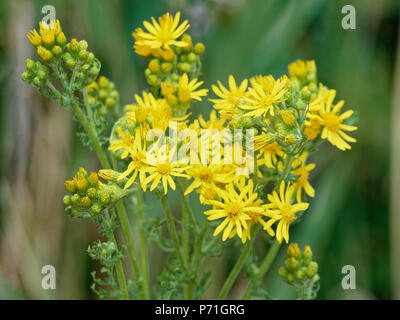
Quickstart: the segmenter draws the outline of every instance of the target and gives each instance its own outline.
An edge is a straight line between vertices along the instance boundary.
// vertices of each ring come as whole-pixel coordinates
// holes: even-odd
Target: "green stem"
[[[285,160],[285,164],[281,175],[275,186],[275,189],[278,190],[280,186],[281,182],[285,180],[290,171],[292,163],[294,159],[294,155],[288,153],[286,158]]]
[[[187,196],[185,196],[184,191],[182,184],[179,179],[176,179],[176,183],[178,187],[179,192],[181,197],[184,208],[189,215],[192,221],[195,228],[195,230],[197,234],[199,233],[199,229],[198,224],[196,220],[192,209],[187,199]]]
[[[278,252],[281,245],[278,241],[275,240],[269,249],[267,254],[264,259],[254,279],[255,282],[259,283],[263,278],[269,269]],[[253,283],[250,283],[243,298],[243,300],[247,300],[251,298],[251,292],[253,288]]]
[[[185,260],[183,256],[182,252],[178,238],[177,233],[173,219],[171,211],[169,207],[167,199],[165,195],[161,193],[160,197],[161,201],[166,217],[167,222],[169,229],[170,234],[179,260],[184,271],[187,271]]]
[[[125,274],[123,268],[122,262],[119,260],[115,262],[115,268],[117,276],[117,279],[123,300],[129,300],[128,292],[126,283]],[[108,240],[113,242],[117,247],[117,243],[116,240],[112,231],[108,232],[106,230]],[[105,220],[102,221],[109,221],[110,219],[108,211],[106,211],[104,215]]]
[[[190,238],[189,231],[189,218],[188,207],[187,202],[185,206],[185,203],[182,208],[182,235],[183,257],[186,265],[190,264],[189,263],[190,246],[189,243]],[[190,300],[191,298],[193,286],[192,287],[192,282],[188,283],[184,283],[184,299],[186,300]],[[179,178],[176,179],[178,186],[178,188],[183,191],[184,186],[182,186]],[[183,202],[185,202],[186,198],[182,196],[182,193],[180,193],[182,197]]]
[[[149,278],[149,272],[148,253],[146,239],[146,235],[144,229],[144,213],[142,200],[140,188],[136,193],[138,218],[140,228],[139,235],[140,244],[141,260],[141,265],[143,281],[143,295],[146,300],[150,299]]]
[[[100,144],[95,130],[90,124],[85,115],[81,109],[78,104],[72,104],[71,107],[73,110],[79,121],[89,136],[94,148],[103,167],[103,168],[108,169],[110,168],[110,164],[108,159],[105,153]]]
[[[222,288],[218,296],[217,297],[218,300],[224,300],[229,292],[234,282],[239,274],[253,245],[254,240],[252,241],[248,241],[245,246],[240,255],[236,263],[231,271]]]
[[[128,253],[131,263],[132,264],[135,276],[136,279],[140,279],[141,272],[140,271],[139,265],[131,233],[131,231],[127,214],[122,200],[117,201],[117,210],[119,218],[122,228],[124,236],[126,240],[127,245]]]

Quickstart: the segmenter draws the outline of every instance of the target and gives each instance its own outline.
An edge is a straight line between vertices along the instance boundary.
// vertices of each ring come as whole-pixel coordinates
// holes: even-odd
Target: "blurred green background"
[[[26,37],[29,30],[37,27],[42,17],[41,8],[48,3],[55,6],[57,16],[67,37],[88,40],[89,48],[102,62],[102,73],[114,81],[121,94],[122,103],[132,103],[133,94],[145,88],[144,61],[134,54],[131,32],[152,16],[158,16],[167,11],[181,11],[191,24],[189,32],[195,40],[204,42],[207,50],[203,58],[205,88],[219,80],[226,84],[229,73],[238,80],[258,74],[271,74],[278,76],[286,72],[288,64],[297,59],[316,59],[319,81],[337,90],[337,99],[344,99],[347,107],[359,111],[359,130],[354,134],[358,141],[351,151],[342,152],[326,144],[311,158],[318,166],[313,172],[312,183],[316,190],[316,196],[302,222],[292,229],[291,240],[310,245],[320,266],[321,286],[318,299],[400,299],[400,104],[399,1],[355,0],[351,1],[311,0],[201,0],[81,1],[19,1],[1,0],[0,5],[0,142],[1,148],[0,171],[0,299],[92,299],[90,271],[99,267],[91,262],[84,250],[98,235],[94,225],[68,218],[63,209],[64,181],[72,176],[80,166],[94,170],[99,169],[96,157],[83,147],[74,134],[75,126],[70,113],[41,96],[20,79],[26,57],[34,57],[34,51]],[[206,297],[212,297],[235,261],[238,252],[226,247],[223,256],[212,259],[214,285],[207,291]],[[294,291],[277,277],[276,270],[285,258],[281,254],[266,279],[265,287],[274,298],[294,298]],[[44,291],[41,287],[41,267],[47,264],[55,265],[57,272],[57,290]],[[344,290],[341,286],[343,265],[353,265],[357,273],[357,290]],[[341,8],[348,3],[356,8],[356,30],[343,30]],[[233,289],[231,298],[240,298],[247,285],[243,274]],[[208,114],[212,103],[204,101],[194,106],[193,115]],[[160,257],[154,248],[150,251],[152,273],[157,271]],[[261,241],[257,248],[261,256],[267,247]]]

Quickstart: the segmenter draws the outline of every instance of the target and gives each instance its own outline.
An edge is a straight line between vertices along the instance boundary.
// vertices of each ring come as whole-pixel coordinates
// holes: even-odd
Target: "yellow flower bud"
[[[79,44],[77,40],[78,39],[72,38],[74,39],[71,39],[70,43],[69,43],[71,51],[75,52],[75,53],[79,52]]]
[[[28,34],[27,36],[29,40],[34,47],[39,47],[37,46],[41,45],[42,41],[40,36],[36,30],[31,30]]]
[[[53,54],[48,50],[43,47],[39,46],[37,52],[38,56],[45,62],[50,62],[53,58]]]
[[[296,124],[296,120],[294,116],[290,111],[286,110],[280,110],[280,115],[285,125],[289,127],[290,128],[294,127]]]
[[[91,204],[91,201],[89,197],[87,196],[86,196],[82,198],[80,202],[80,205],[85,208],[89,208]]]
[[[303,252],[303,256],[306,261],[311,261],[312,257],[312,251],[310,247],[310,245],[309,247],[308,245],[304,247]]]
[[[197,53],[195,54],[200,55],[204,53],[205,49],[205,47],[203,43],[199,42],[200,43],[196,43],[196,45],[194,47],[194,53]]]
[[[98,177],[97,173],[93,172],[92,171],[88,179],[89,185],[93,187],[97,187],[98,183]]]
[[[290,134],[286,136],[285,137],[285,142],[290,145],[294,144],[297,140],[297,138],[294,134]]]
[[[182,48],[186,51],[187,51],[191,50],[192,46],[192,40],[190,35],[186,34],[184,34],[181,39],[181,41],[185,42],[187,44]]]
[[[80,192],[84,192],[87,186],[87,182],[85,178],[86,177],[80,176],[76,176],[78,177],[74,177],[74,182],[76,187],[79,193]]]
[[[299,247],[297,243],[290,243],[287,249],[287,256],[292,257],[299,258],[300,256],[300,251]]]
[[[150,61],[148,66],[149,70],[153,73],[159,73],[160,71],[160,64],[158,59],[154,59]]]
[[[74,193],[76,191],[76,187],[74,181],[68,180],[67,179],[64,184],[67,191],[71,193]]]
[[[105,193],[104,193],[100,196],[100,200],[99,198],[101,204],[106,206],[107,205],[108,205],[110,201],[110,197],[109,194]]]

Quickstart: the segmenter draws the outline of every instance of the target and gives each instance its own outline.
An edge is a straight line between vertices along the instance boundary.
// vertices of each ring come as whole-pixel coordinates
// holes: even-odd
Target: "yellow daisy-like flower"
[[[206,96],[208,92],[208,89],[201,89],[196,91],[196,89],[202,85],[204,81],[198,81],[197,77],[189,82],[188,74],[184,73],[179,79],[178,92],[178,97],[180,102],[185,105],[189,103],[192,99],[200,101],[202,96]]]
[[[162,17],[158,18],[158,22],[152,17],[152,23],[145,21],[142,23],[148,32],[141,30],[137,30],[136,34],[138,38],[136,41],[137,46],[148,46],[152,49],[163,48],[168,48],[173,45],[180,47],[184,47],[188,44],[186,42],[177,40],[189,27],[188,21],[186,20],[179,24],[180,20],[180,12],[177,12],[174,18],[170,13],[165,13]]]
[[[221,117],[228,119],[232,119],[232,115],[238,104],[239,100],[243,98],[246,94],[248,84],[248,80],[246,79],[241,82],[239,86],[237,85],[235,80],[233,76],[229,75],[228,81],[229,89],[225,88],[220,81],[217,82],[218,86],[212,84],[212,89],[214,92],[220,99],[208,99],[214,103],[214,108],[220,111]]]
[[[263,86],[256,82],[252,83],[253,87],[249,89],[249,94],[245,98],[249,104],[239,104],[239,108],[250,111],[246,115],[255,117],[271,115],[274,116],[274,104],[284,101],[284,96],[287,91],[288,82],[286,79],[282,79],[274,80],[272,76],[270,76],[268,82],[266,81],[264,86]]]
[[[292,200],[296,187],[293,185],[288,185],[286,189],[285,181],[282,181],[280,185],[279,194],[274,190],[272,194],[268,194],[267,196],[270,203],[263,206],[266,210],[265,215],[271,218],[264,224],[264,229],[273,237],[276,233],[276,238],[279,243],[281,243],[283,238],[288,244],[289,240],[289,227],[292,221],[296,220],[296,214],[297,212],[306,210],[309,206],[309,203],[299,202],[292,205]],[[278,221],[276,232],[273,231],[271,226]]]
[[[321,108],[318,114],[309,114],[309,119],[317,119],[322,127],[323,127],[321,137],[323,139],[328,139],[328,141],[339,149],[344,151],[347,149],[351,149],[351,146],[346,142],[356,142],[356,140],[345,133],[344,131],[349,131],[349,132],[357,130],[357,127],[349,125],[343,124],[343,121],[349,118],[353,114],[353,110],[349,110],[341,114],[338,114],[342,108],[344,104],[343,100],[339,101],[336,105],[333,105],[333,101],[335,97],[335,94],[331,94],[327,100],[325,104],[321,105]]]
[[[153,144],[154,148],[154,152],[158,157],[152,161],[146,160],[149,165],[147,171],[149,174],[145,181],[146,185],[152,182],[150,187],[150,191],[153,191],[161,182],[164,189],[164,194],[166,195],[168,191],[168,186],[175,191],[176,186],[173,177],[180,177],[189,178],[188,175],[183,173],[187,168],[186,166],[184,167],[177,162],[173,162],[172,160],[176,154],[176,150],[173,149],[169,150],[169,145],[163,145],[159,147]]]
[[[134,139],[129,133],[125,134],[121,129],[117,128],[117,132],[118,132],[122,139],[123,140],[112,142],[108,150],[114,151],[114,152],[122,148],[124,149],[121,159],[125,158],[129,154],[131,158],[131,161],[125,171],[119,175],[118,180],[120,181],[131,174],[133,172],[132,176],[129,178],[124,187],[125,189],[130,187],[134,182],[139,174],[140,184],[144,192],[146,189],[146,174],[148,166],[146,162],[146,150],[144,141],[142,141],[140,131],[136,130]]]
[[[204,164],[193,164],[185,171],[189,176],[195,180],[188,186],[185,192],[185,196],[200,187],[204,187],[207,190],[212,189],[215,191],[218,189],[222,189],[218,186],[222,186],[233,181],[234,179],[234,172],[233,170],[227,173],[223,171],[223,165],[213,164],[208,165]]]
[[[307,195],[311,197],[315,197],[315,190],[311,185],[308,180],[310,171],[314,169],[315,165],[314,163],[306,164],[306,159],[309,153],[304,152],[300,157],[294,160],[292,164],[292,168],[296,168],[290,172],[294,175],[298,176],[294,184],[295,188],[297,189],[296,196],[296,200],[301,203],[301,194],[303,189]]]
[[[240,239],[243,239],[243,230],[248,228],[247,220],[251,219],[250,214],[257,213],[261,214],[264,213],[264,209],[259,205],[257,194],[253,192],[253,183],[251,179],[246,186],[240,186],[232,184],[227,185],[225,190],[217,191],[222,200],[206,200],[205,203],[213,206],[213,209],[206,211],[205,214],[209,216],[208,220],[212,221],[224,218],[224,219],[215,230],[213,235],[215,236],[223,231],[222,240],[224,241],[229,237],[237,234]]]

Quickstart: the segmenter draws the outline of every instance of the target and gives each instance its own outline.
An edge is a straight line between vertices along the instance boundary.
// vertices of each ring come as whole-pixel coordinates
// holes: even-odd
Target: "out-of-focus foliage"
[[[288,63],[299,58],[306,60],[315,59],[322,82],[337,90],[337,98],[345,100],[348,107],[359,111],[359,129],[355,135],[358,141],[349,153],[340,153],[330,148],[320,151],[325,156],[312,159],[318,166],[311,178],[318,193],[301,225],[294,227],[293,240],[301,246],[310,245],[319,267],[320,283],[319,299],[374,298],[392,298],[393,283],[389,270],[391,257],[389,247],[389,172],[391,103],[395,89],[392,84],[399,24],[399,1],[355,0],[351,1],[309,0],[300,1],[256,0],[161,1],[157,0],[135,1],[74,1],[58,0],[53,3],[65,31],[91,44],[90,50],[102,61],[102,74],[112,79],[121,94],[120,103],[126,103],[145,87],[143,73],[146,65],[134,53],[131,32],[151,16],[158,16],[168,10],[180,10],[191,22],[191,32],[195,40],[204,42],[207,48],[203,59],[205,87],[209,87],[219,79],[226,79],[230,73],[238,80],[258,74],[280,74],[285,72]],[[90,267],[85,251],[89,242],[98,237],[91,224],[71,222],[62,209],[63,182],[81,166],[95,170],[99,167],[96,158],[83,158],[87,153],[73,133],[71,117],[67,113],[41,97],[19,79],[24,67],[24,58],[30,55],[32,49],[24,35],[41,19],[41,9],[48,1],[21,1],[2,0],[0,4],[0,128],[0,298],[92,298]],[[266,281],[269,292],[280,292],[275,298],[291,298],[292,290],[276,276],[277,268],[284,262],[284,249],[272,268]],[[220,274],[215,274],[215,289],[220,287],[225,275],[236,261],[235,248],[224,248],[223,259],[211,260],[220,264]],[[48,263],[57,268],[57,290],[50,292],[41,289],[41,267]],[[357,16],[357,30],[343,30],[341,26],[341,8],[346,4],[355,5]],[[357,290],[343,290],[341,268],[349,263],[357,270]],[[203,100],[192,116],[210,112],[211,103]],[[149,253],[155,275],[163,258]],[[233,298],[242,297],[245,284],[238,281]],[[161,209],[156,205],[149,205],[145,212],[155,212]],[[260,246],[256,249],[262,252],[266,249]],[[208,291],[214,294],[213,284]]]

